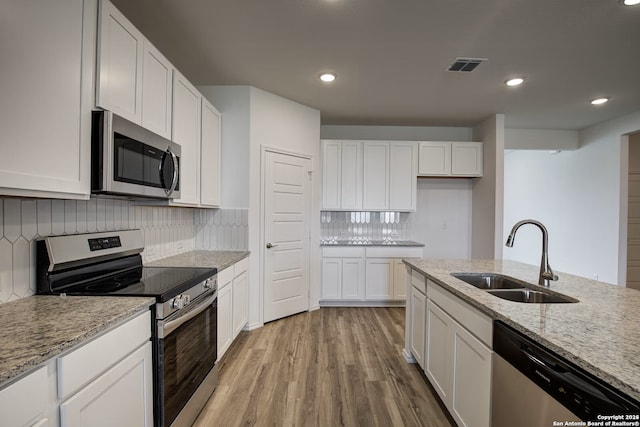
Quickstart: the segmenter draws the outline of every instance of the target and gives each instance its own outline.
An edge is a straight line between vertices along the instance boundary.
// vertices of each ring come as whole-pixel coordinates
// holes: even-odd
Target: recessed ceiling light
[[[524,81],[524,78],[520,77],[516,77],[518,78],[512,78],[505,81],[505,84],[508,86],[517,86],[521,85]]]
[[[631,6],[640,4],[640,0],[620,0],[620,3],[627,6]]]
[[[602,98],[598,98],[591,100],[591,104],[594,105],[601,105],[606,103],[610,99],[607,97],[600,97]]]
[[[328,83],[333,82],[337,77],[335,73],[321,73],[319,77],[323,82]]]

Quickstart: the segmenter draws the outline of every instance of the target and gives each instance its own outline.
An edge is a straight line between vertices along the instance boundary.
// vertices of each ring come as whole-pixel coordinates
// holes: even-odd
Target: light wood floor
[[[262,328],[249,332],[242,332],[219,363],[219,385],[194,425],[198,427],[211,426],[417,426],[449,427],[453,425],[416,365],[406,363],[401,353],[404,340],[404,308],[322,308],[310,313],[304,313],[269,323]]]

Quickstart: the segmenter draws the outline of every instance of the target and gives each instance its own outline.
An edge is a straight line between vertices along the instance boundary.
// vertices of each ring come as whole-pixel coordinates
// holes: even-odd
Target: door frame
[[[265,261],[265,247],[266,243],[264,234],[266,229],[265,218],[265,200],[266,196],[265,185],[266,161],[266,156],[268,152],[296,157],[308,160],[310,162],[311,184],[309,188],[310,192],[310,209],[312,214],[310,219],[309,236],[309,252],[308,256],[309,268],[308,312],[316,308],[312,304],[312,286],[314,282],[313,278],[312,257],[313,250],[312,239],[312,231],[314,215],[314,199],[315,195],[314,188],[314,160],[312,155],[292,151],[260,144],[260,184],[259,243],[260,247],[259,254],[259,299],[260,303],[259,314],[260,321],[264,326],[264,313]]]

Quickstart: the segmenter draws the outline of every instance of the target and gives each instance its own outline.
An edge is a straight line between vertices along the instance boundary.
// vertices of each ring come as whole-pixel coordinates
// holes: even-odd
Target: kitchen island
[[[552,282],[548,290],[577,299],[578,303],[550,304],[528,304],[504,300],[453,277],[451,273],[463,272],[482,273],[498,273],[528,282],[533,287],[537,287],[539,267],[508,260],[452,260],[430,259],[404,259],[405,264],[462,300],[489,318],[502,321],[554,352],[639,401],[640,398],[640,291],[604,283],[560,272],[558,281]],[[409,354],[410,349],[406,347],[405,352]]]

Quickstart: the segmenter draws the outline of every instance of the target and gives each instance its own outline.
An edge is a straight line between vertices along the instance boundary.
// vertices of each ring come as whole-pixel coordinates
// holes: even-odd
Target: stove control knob
[[[182,309],[184,306],[185,305],[184,296],[181,295],[174,297],[171,303],[171,307],[175,309]]]
[[[185,306],[190,304],[191,300],[191,296],[187,294],[182,296],[183,301],[183,305]]]
[[[211,289],[213,287],[212,280],[209,278],[208,280],[207,278],[203,285],[204,289]]]

